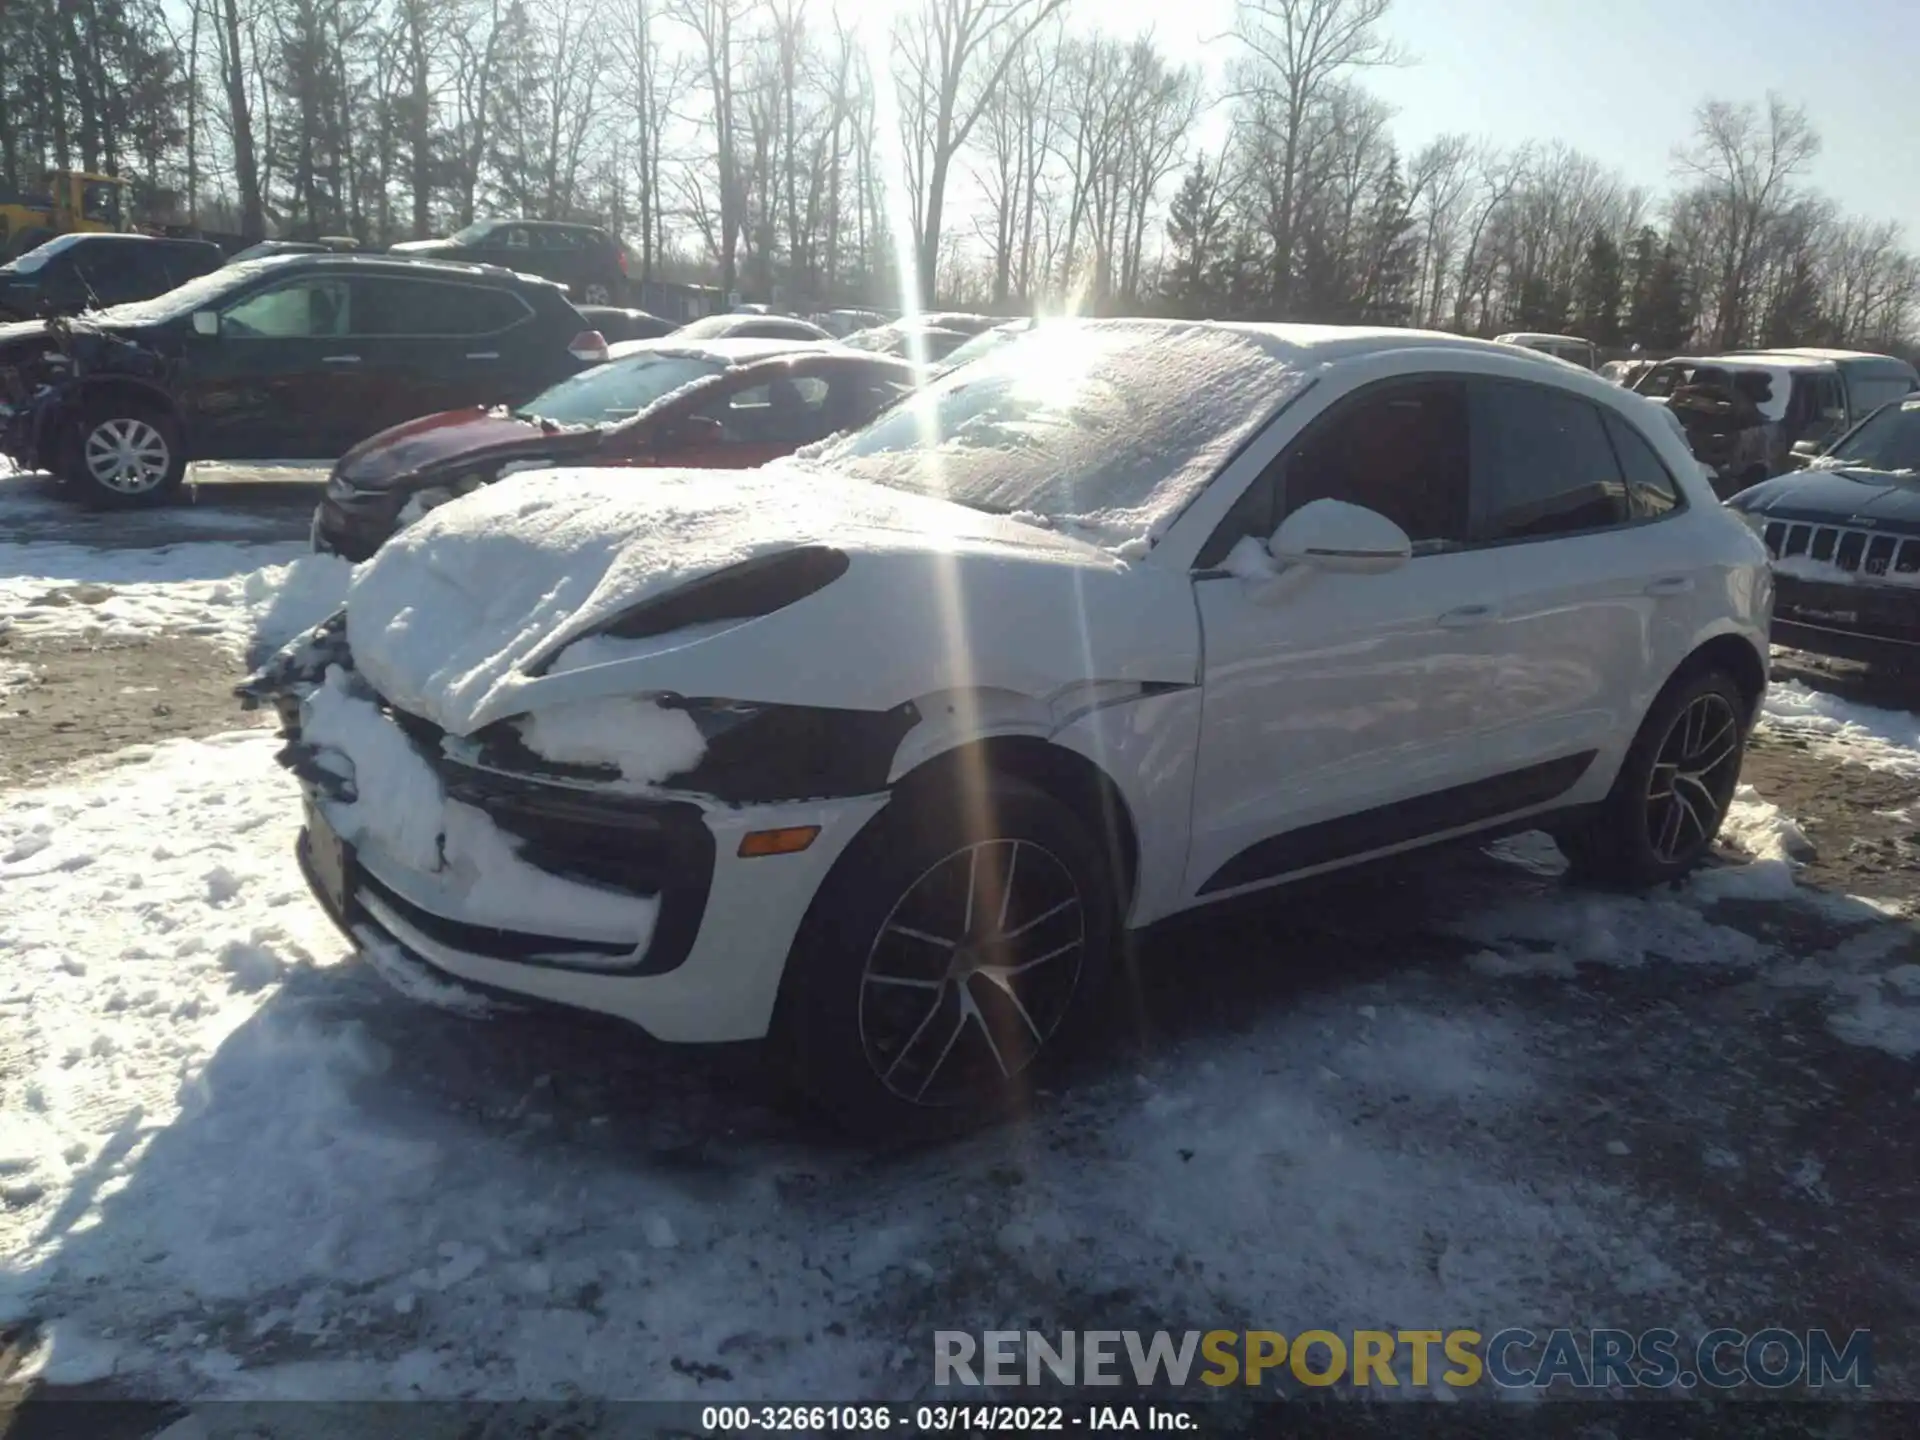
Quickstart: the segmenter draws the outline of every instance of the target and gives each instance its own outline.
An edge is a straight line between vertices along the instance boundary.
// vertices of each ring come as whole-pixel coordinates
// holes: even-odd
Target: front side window
[[[82,189],[82,214],[88,220],[105,224],[118,228],[121,217],[119,187],[110,183],[98,182],[85,182]]]
[[[1469,540],[1469,475],[1468,412],[1464,386],[1457,381],[1436,379],[1388,386],[1364,395],[1317,424],[1283,463],[1277,521],[1315,500],[1331,498],[1362,506],[1391,519],[1409,535],[1417,555],[1459,548]]]
[[[721,424],[724,439],[730,443],[796,446],[824,438],[833,431],[827,404],[829,389],[827,382],[817,376],[782,376],[720,396],[696,412]]]
[[[1473,480],[1476,540],[1493,543],[1549,537],[1625,523],[1630,517],[1626,485],[1598,408],[1581,397],[1546,387],[1518,382],[1478,380],[1473,384]]]
[[[318,338],[350,335],[350,286],[344,278],[313,277],[256,292],[222,312],[222,334],[246,338]]]

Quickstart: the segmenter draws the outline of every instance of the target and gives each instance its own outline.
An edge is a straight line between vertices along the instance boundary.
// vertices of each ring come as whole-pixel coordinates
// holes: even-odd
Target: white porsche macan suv
[[[1652,403],[1574,368],[1487,342],[1408,331],[1120,321],[1048,325],[934,382],[865,429],[756,472],[526,473],[434,511],[358,570],[342,612],[274,659],[241,693],[279,706],[309,805],[300,858],[334,918],[377,960],[625,1018],[664,1041],[775,1040],[805,1089],[858,1128],[905,1131],[995,1110],[1090,1018],[1124,933],[1188,909],[1434,842],[1546,828],[1587,876],[1637,886],[1678,878],[1706,853],[1731,798],[1765,681],[1771,584],[1761,540],[1717,503],[1682,441]]]

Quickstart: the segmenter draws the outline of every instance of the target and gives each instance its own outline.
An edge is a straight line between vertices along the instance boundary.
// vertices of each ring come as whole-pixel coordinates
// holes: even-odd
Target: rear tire
[[[1099,1006],[1121,925],[1117,889],[1097,843],[1075,813],[1041,790],[1010,778],[992,777],[963,799],[947,788],[900,791],[843,856],[816,898],[788,961],[773,1038],[798,1086],[841,1126],[869,1139],[912,1140],[953,1133],[1026,1106],[1038,1074],[1068,1050]]]
[[[1650,709],[1599,812],[1587,825],[1557,837],[1575,878],[1632,889],[1646,888],[1677,880],[1697,866],[1711,848],[1736,789],[1744,753],[1749,705],[1732,676],[1715,668],[1682,675],[1668,685]]]
[[[179,428],[172,418],[151,403],[108,396],[85,404],[63,473],[83,503],[100,508],[128,508],[164,503],[178,488],[185,473],[185,454]]]

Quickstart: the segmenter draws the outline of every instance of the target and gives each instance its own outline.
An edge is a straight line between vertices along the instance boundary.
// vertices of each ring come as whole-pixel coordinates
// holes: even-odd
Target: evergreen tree
[[[1388,165],[1370,209],[1366,232],[1367,282],[1357,318],[1369,323],[1395,326],[1409,324],[1418,265],[1417,240],[1397,162]]]
[[[1165,292],[1178,313],[1198,318],[1219,317],[1226,299],[1231,258],[1218,173],[1209,170],[1204,158],[1197,161],[1171,202],[1168,225],[1169,251]]]
[[[1827,338],[1821,314],[1819,289],[1811,262],[1803,251],[1795,256],[1786,280],[1772,300],[1763,323],[1762,344],[1769,346],[1790,346],[1817,343]]]
[[[1518,330],[1559,333],[1567,329],[1570,298],[1558,291],[1544,276],[1528,276],[1520,284],[1513,315],[1513,323]]]
[[[1649,263],[1644,282],[1637,287],[1628,322],[1629,337],[1651,351],[1672,352],[1685,346],[1693,328],[1693,315],[1674,247],[1668,242]]]
[[[1617,245],[1604,231],[1596,230],[1589,244],[1576,286],[1575,321],[1577,332],[1600,347],[1610,348],[1619,342],[1624,280],[1621,256]]]

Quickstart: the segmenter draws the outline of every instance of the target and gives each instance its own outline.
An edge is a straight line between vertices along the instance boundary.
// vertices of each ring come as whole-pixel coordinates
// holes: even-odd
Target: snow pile
[[[519,475],[435,510],[391,540],[358,572],[348,594],[349,636],[357,666],[390,702],[461,734],[499,714],[524,679],[519,668],[536,653],[560,647],[643,600],[740,561],[813,542],[865,550],[999,544],[1031,548],[1037,542],[1092,553],[1068,540],[1047,541],[1010,520],[778,462],[752,472],[656,471],[644,486],[605,469],[549,470]]]
[[[275,648],[338,608],[353,567],[336,557],[313,555],[303,545],[191,542],[149,549],[99,550],[67,543],[0,543],[0,610],[23,635],[49,635],[95,629],[112,636],[136,636],[168,631],[207,636],[238,651]]]
[[[1769,686],[1763,705],[1763,722],[1769,730],[1808,741],[1836,757],[1897,774],[1920,776],[1920,715],[1859,704],[1794,681],[1776,682]]]
[[[342,758],[357,797],[352,802],[328,801],[327,816],[349,843],[371,845],[407,868],[424,873],[446,872],[467,921],[536,932],[572,933],[578,927],[630,938],[637,949],[647,944],[658,908],[657,897],[638,897],[556,876],[521,859],[513,842],[481,811],[448,798],[435,771],[410,740],[340,668],[332,667],[303,710],[302,740]]]
[[[556,762],[617,767],[625,780],[649,785],[694,768],[706,748],[704,739],[691,717],[684,710],[667,710],[654,703],[623,696],[545,707],[517,722],[522,739],[537,754]]]
[[[1815,849],[1797,824],[1776,806],[1762,799],[1752,785],[1740,783],[1721,825],[1720,839],[1753,857],[1750,864],[1700,869],[1689,881],[1690,889],[1700,898],[1790,899],[1796,895],[1795,868],[1813,855]]]
[[[1054,518],[1073,517],[1110,547],[1147,537],[1179,514],[1245,440],[1308,382],[1299,347],[1259,328],[1126,319],[1041,328],[927,385],[871,425],[824,449],[817,462],[829,469],[924,493],[944,494],[1000,512],[1027,511]]]

